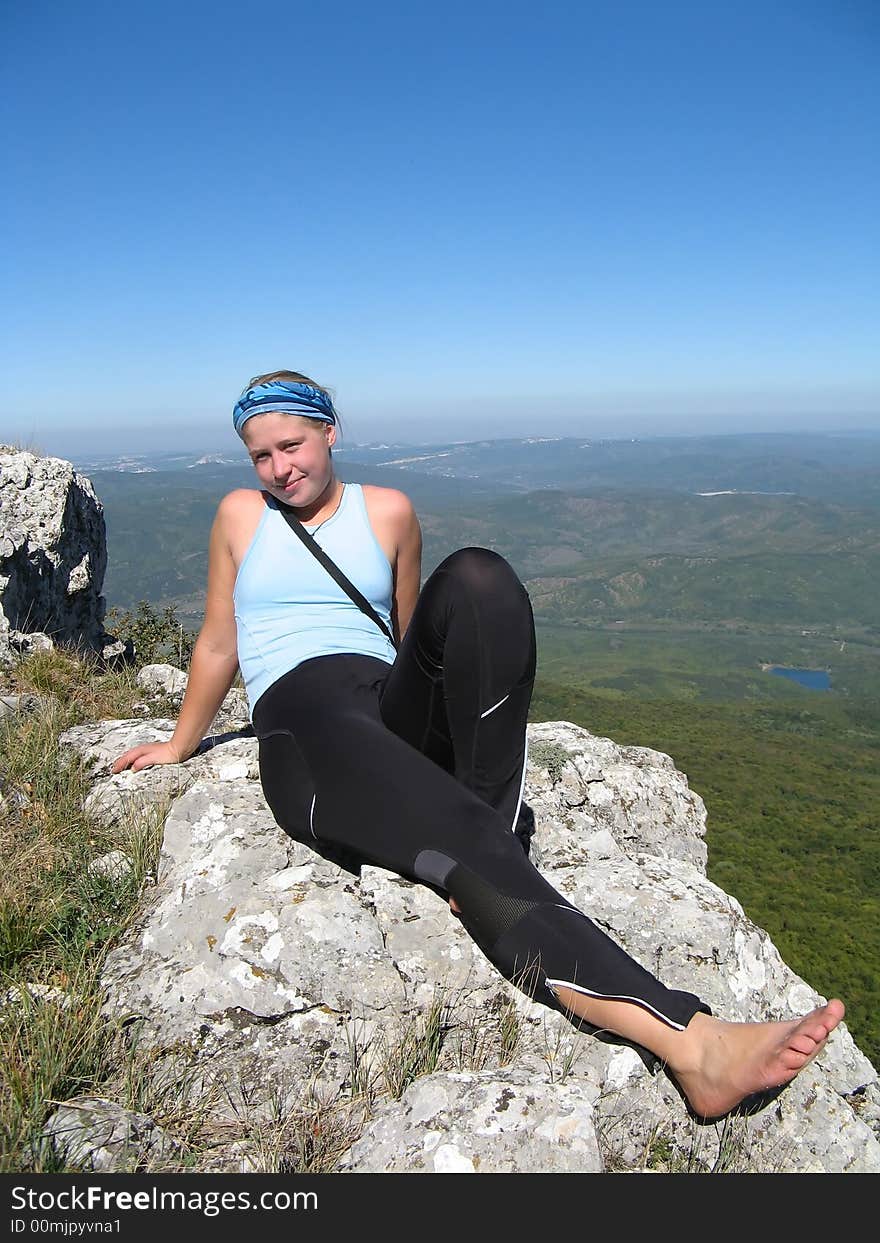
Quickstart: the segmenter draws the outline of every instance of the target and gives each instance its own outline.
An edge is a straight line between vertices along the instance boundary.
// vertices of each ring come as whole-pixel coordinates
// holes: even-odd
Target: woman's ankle
[[[669,1069],[676,1074],[690,1074],[699,1073],[705,1062],[705,1058],[710,1042],[720,1040],[724,1022],[700,1010],[694,1014],[684,1030],[671,1034],[668,1043],[668,1054],[664,1059]]]

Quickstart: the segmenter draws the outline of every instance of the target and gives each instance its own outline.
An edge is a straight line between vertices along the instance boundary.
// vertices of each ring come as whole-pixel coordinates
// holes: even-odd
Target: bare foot
[[[669,1066],[696,1115],[703,1118],[716,1118],[728,1113],[748,1096],[780,1087],[791,1081],[808,1062],[820,1052],[829,1034],[843,1018],[846,1009],[841,1001],[834,999],[800,1019],[783,1022],[753,1023],[729,1023],[701,1013],[696,1014],[683,1034],[682,1058],[669,1058]]]

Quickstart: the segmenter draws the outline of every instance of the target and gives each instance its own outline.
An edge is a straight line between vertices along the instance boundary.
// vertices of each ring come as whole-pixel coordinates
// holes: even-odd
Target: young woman
[[[137,747],[119,757],[112,771],[183,761],[196,752],[240,666],[258,736],[262,786],[275,818],[288,833],[356,873],[363,861],[383,867],[440,892],[490,961],[529,995],[587,1027],[607,1030],[650,1050],[666,1064],[695,1115],[722,1116],[752,1094],[785,1085],[818,1052],[845,1012],[836,999],[798,1020],[763,1024],[725,1023],[694,995],[666,988],[549,885],[529,861],[518,830],[526,763],[526,722],[535,671],[535,632],[529,597],[506,560],[486,549],[466,548],[447,557],[420,588],[420,526],[408,497],[393,489],[340,482],[332,465],[339,420],[328,392],[300,373],[283,371],[254,377],[234,407],[233,419],[256,471],[261,490],[236,490],[221,501],[211,533],[206,611],[177,725],[169,742]],[[369,602],[377,618],[361,610],[289,528],[284,510],[294,514]]]

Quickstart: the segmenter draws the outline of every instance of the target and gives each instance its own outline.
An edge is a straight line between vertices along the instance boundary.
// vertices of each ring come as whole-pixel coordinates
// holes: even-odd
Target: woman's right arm
[[[120,756],[111,767],[114,774],[129,768],[136,771],[152,765],[184,762],[196,751],[231,686],[238,668],[236,627],[234,618],[233,591],[236,571],[228,535],[237,507],[234,493],[221,502],[212,527],[209,550],[208,581],[205,618],[193,651],[187,687],[174,733],[168,742],[143,745],[132,749]]]

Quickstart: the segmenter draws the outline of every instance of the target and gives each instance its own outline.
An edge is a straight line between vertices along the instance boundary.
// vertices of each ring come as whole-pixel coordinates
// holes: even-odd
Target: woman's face
[[[261,484],[274,497],[289,505],[307,507],[321,496],[333,478],[332,462],[329,451],[336,438],[336,427],[328,423],[317,426],[300,416],[274,412],[270,412],[249,418],[242,427],[243,438]]]

